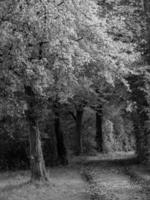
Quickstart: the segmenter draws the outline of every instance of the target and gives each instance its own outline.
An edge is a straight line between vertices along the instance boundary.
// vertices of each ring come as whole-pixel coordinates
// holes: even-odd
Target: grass
[[[107,200],[150,200],[150,170],[142,166],[133,163],[135,157],[131,154],[127,155],[118,154],[116,155],[99,155],[92,157],[85,157],[81,156],[73,159],[70,165],[66,167],[57,167],[48,169],[49,183],[41,184],[43,183],[29,183],[30,175],[28,171],[21,171],[0,173],[0,200]]]
[[[47,184],[35,184],[29,183],[30,177],[29,172],[13,172],[1,173],[0,176],[0,200],[68,200],[87,199],[87,196],[85,186],[83,181],[80,176],[80,172],[78,168],[74,168],[70,166],[68,167],[59,167],[49,170],[48,171],[49,178],[50,182]]]

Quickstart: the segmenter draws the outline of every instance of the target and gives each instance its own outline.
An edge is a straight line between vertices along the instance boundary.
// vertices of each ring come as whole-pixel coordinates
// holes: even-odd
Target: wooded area
[[[122,152],[135,151],[139,162],[149,165],[150,161],[150,4],[149,0],[44,0],[0,0],[0,7],[0,170],[31,169],[31,180],[48,180],[46,167],[62,165],[68,165],[72,157],[83,155],[96,155],[97,153]]]

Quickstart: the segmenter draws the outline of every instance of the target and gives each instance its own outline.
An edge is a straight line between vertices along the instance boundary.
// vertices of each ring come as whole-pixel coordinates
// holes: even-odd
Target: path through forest
[[[99,160],[98,158],[87,160],[84,164],[84,179],[87,183],[89,188],[90,198],[92,200],[149,200],[150,198],[150,170],[142,166],[135,165],[135,159],[131,157],[124,157],[126,158],[108,159],[103,159]]]
[[[111,155],[104,156],[100,155],[101,156],[89,157],[79,157],[73,160],[69,166],[65,167],[56,167],[49,169],[48,173],[50,178],[50,183],[45,185],[28,183],[30,177],[29,173],[24,171],[20,172],[10,172],[0,173],[0,200],[150,200],[150,170],[144,171],[146,170],[134,164],[135,160],[131,156],[125,157],[116,155],[116,158]]]

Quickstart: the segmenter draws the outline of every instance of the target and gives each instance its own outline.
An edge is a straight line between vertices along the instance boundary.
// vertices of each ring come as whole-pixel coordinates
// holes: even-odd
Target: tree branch
[[[59,6],[60,6],[65,2],[63,1],[58,4],[56,5]]]
[[[76,117],[72,111],[69,111],[69,113],[76,122]]]

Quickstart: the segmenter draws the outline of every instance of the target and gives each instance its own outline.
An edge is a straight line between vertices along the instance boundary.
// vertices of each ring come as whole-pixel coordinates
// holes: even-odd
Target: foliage
[[[55,102],[60,103],[61,108],[60,111],[61,124],[65,133],[65,140],[69,140],[68,150],[72,148],[73,144],[71,136],[75,134],[75,125],[68,115],[71,112],[74,118],[76,110],[82,109],[85,113],[83,119],[82,127],[84,151],[88,152],[95,148],[94,134],[95,132],[95,120],[94,115],[99,106],[103,106],[103,112],[107,117],[116,129],[114,136],[117,132],[121,135],[120,140],[132,139],[131,134],[133,130],[133,124],[130,113],[125,112],[135,101],[141,112],[145,112],[148,117],[142,123],[149,129],[149,105],[150,101],[149,84],[149,64],[148,60],[149,50],[149,10],[145,6],[147,1],[125,0],[88,0],[71,0],[61,1],[57,0],[53,1],[45,0],[2,0],[0,3],[0,118],[3,129],[1,135],[9,143],[9,138],[13,137],[16,140],[29,134],[28,125],[24,116],[29,108],[25,87],[29,86],[34,95],[34,113],[37,119],[41,134],[41,138],[47,138],[51,144],[56,142],[54,130],[54,115],[53,108]],[[19,126],[19,136],[14,135],[18,125],[14,122],[8,124],[2,120],[10,118],[21,123]],[[46,149],[45,154],[46,161],[50,153],[48,150],[48,144],[43,142]],[[142,97],[137,99],[139,91]],[[133,141],[127,141],[129,147]]]

